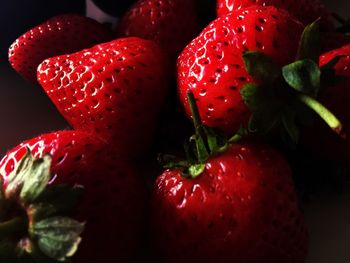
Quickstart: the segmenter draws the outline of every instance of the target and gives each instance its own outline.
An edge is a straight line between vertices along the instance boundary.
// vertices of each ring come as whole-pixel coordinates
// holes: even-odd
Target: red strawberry
[[[231,133],[237,131],[241,124],[247,123],[250,116],[249,111],[241,97],[240,90],[244,85],[253,81],[252,77],[248,73],[245,68],[242,57],[243,52],[249,50],[260,51],[267,55],[277,64],[284,65],[295,60],[299,41],[303,26],[284,11],[273,7],[252,6],[246,9],[236,10],[227,15],[217,19],[204,29],[202,33],[187,46],[178,59],[178,86],[180,99],[185,106],[187,113],[191,114],[189,108],[186,96],[187,91],[191,90],[196,98],[203,123],[209,126],[218,128]]]
[[[160,112],[167,93],[166,76],[167,71],[164,57],[160,49],[154,42],[137,38],[125,38],[98,45],[88,49],[72,54],[55,57],[45,60],[38,68],[38,80],[61,113],[74,128],[95,132],[110,143],[116,149],[126,155],[130,154],[134,155],[144,151],[150,146],[157,121],[157,117]]]
[[[0,164],[2,174],[6,185],[8,181],[8,176],[26,152],[27,147],[31,150],[35,157],[41,157],[47,153],[51,154],[53,162],[51,167],[52,179],[50,185],[64,184],[75,185],[82,185],[84,189],[84,194],[76,214],[77,218],[86,221],[86,229],[83,235],[83,239],[76,257],[76,262],[93,263],[99,262],[100,258],[114,258],[119,262],[129,262],[130,257],[134,252],[139,242],[144,214],[143,197],[143,187],[136,175],[135,171],[126,161],[121,158],[108,154],[108,145],[103,141],[88,133],[79,131],[61,131],[40,136],[27,141],[12,149],[3,159]]]
[[[152,224],[158,251],[165,258],[164,262],[237,262],[241,263],[262,262],[278,263],[283,262],[304,263],[307,251],[307,235],[302,213],[300,212],[291,176],[291,171],[286,161],[279,152],[265,145],[254,142],[248,142],[226,145],[226,149],[215,156],[211,155],[201,161],[200,151],[203,157],[203,146],[208,149],[208,142],[213,140],[200,134],[206,134],[207,128],[202,126],[197,119],[198,114],[193,113],[195,124],[197,130],[195,136],[199,162],[196,164],[190,163],[190,168],[167,170],[157,179],[154,191],[152,218]]]
[[[25,33],[16,40],[9,49],[9,60],[13,68],[23,77],[31,82],[36,83],[36,70],[38,65],[45,59],[54,56],[78,51],[84,48],[87,48],[99,43],[112,39],[112,34],[106,27],[94,20],[83,16],[72,14],[66,14],[64,15],[56,16],[37,26]]]
[[[147,39],[153,40],[166,50],[169,55],[175,59],[181,51],[195,36],[198,32],[196,6],[196,1],[194,0],[140,0],[132,6],[126,14],[122,17],[117,30],[117,36],[135,36]]]
[[[338,77],[344,78],[334,83],[320,92],[319,99],[324,105],[337,115],[343,125],[343,130],[346,135],[346,138],[340,138],[331,132],[322,122],[317,119],[316,120],[313,126],[306,130],[303,138],[302,143],[305,146],[317,156],[328,159],[342,162],[348,166],[350,161],[350,137],[349,139],[350,131],[350,106],[349,102],[350,98],[349,94],[350,80],[350,45],[347,45],[323,54],[320,57],[320,67],[322,67],[339,56],[342,56],[338,62],[334,66],[334,74]]]
[[[219,17],[235,10],[245,8],[253,5],[268,6],[270,5],[287,10],[289,12],[305,25],[312,23],[314,21],[320,17],[323,17],[324,28],[330,30],[334,28],[331,21],[331,15],[329,10],[322,4],[320,0],[303,0],[299,1],[289,0],[217,0],[217,12]]]

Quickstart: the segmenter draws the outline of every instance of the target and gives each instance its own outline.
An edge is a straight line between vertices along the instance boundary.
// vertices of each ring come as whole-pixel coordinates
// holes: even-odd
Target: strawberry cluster
[[[347,36],[336,31],[329,12],[319,1],[241,0],[217,0],[218,17],[203,28],[203,2],[194,0],[138,0],[122,15],[116,29],[112,30],[89,18],[71,14],[54,17],[19,37],[9,49],[9,61],[13,68],[26,79],[42,88],[72,128],[42,135],[24,142],[8,152],[0,163],[0,262],[61,262],[94,263],[108,260],[114,262],[137,262],[146,258],[158,262],[304,263],[308,252],[308,233],[295,189],[295,164],[303,153],[317,160],[326,160],[346,168],[349,163],[350,104],[347,95],[350,73],[350,45]],[[169,150],[178,151],[179,141],[188,136],[190,119],[194,123],[195,134],[185,141],[184,159],[163,153]],[[153,162],[160,151],[159,159],[166,170],[160,171]]]

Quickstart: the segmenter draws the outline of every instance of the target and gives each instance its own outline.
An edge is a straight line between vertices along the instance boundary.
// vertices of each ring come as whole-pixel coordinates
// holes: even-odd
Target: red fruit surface
[[[112,33],[104,26],[93,19],[78,15],[72,14],[67,14],[54,17],[28,31],[18,38],[9,48],[9,61],[12,67],[25,79],[37,84],[36,74],[37,66],[45,59],[54,56],[78,51],[82,49],[90,47],[96,44],[108,41],[112,39]]]
[[[308,239],[303,217],[299,209],[289,166],[283,157],[276,151],[266,146],[253,143],[243,143],[230,146],[227,152],[212,158],[207,162],[205,171],[195,179],[184,179],[179,170],[167,170],[157,179],[154,191],[152,224],[158,247],[157,253],[163,253],[164,262],[230,262],[249,263],[253,262],[286,263],[304,263],[307,253]]]
[[[135,36],[147,39],[153,40],[166,50],[166,51],[172,58],[176,59],[177,56],[186,45],[196,36],[199,31],[197,24],[196,1],[194,0],[138,0],[121,19],[120,23],[117,30],[117,35],[122,37],[129,36]]]
[[[56,133],[45,134],[22,143],[7,153],[0,163],[0,171],[6,182],[6,178],[26,152],[27,146],[38,159],[49,152],[53,159],[51,170],[53,178],[51,184],[59,184],[82,185],[84,189],[83,197],[76,213],[77,220],[86,221],[86,227],[75,263],[94,263],[99,262],[101,258],[114,258],[119,262],[128,262],[139,244],[144,221],[144,190],[139,178],[131,165],[120,157],[110,155],[107,150],[109,146],[103,141],[88,133],[80,131],[61,131]]]
[[[321,67],[325,65],[331,60],[337,56],[343,56],[335,66],[335,71],[337,76],[345,77],[345,79],[330,87],[325,88],[319,95],[319,101],[337,116],[343,124],[343,132],[347,138],[341,138],[336,134],[322,121],[317,116],[315,119],[314,125],[304,131],[304,135],[302,138],[302,144],[318,157],[324,158],[335,161],[341,162],[349,168],[350,160],[350,91],[350,45],[346,45],[326,53],[320,56],[320,65]]]
[[[253,5],[268,6],[274,6],[286,10],[305,25],[309,24],[313,22],[320,17],[324,18],[322,19],[324,28],[330,30],[334,28],[331,21],[331,14],[329,10],[322,4],[320,0],[301,0],[297,1],[293,0],[217,0],[217,12],[218,16],[224,15],[234,10],[245,8]]]
[[[74,128],[94,132],[104,139],[116,149],[126,155],[133,155],[144,152],[152,143],[153,134],[156,127],[158,117],[167,93],[166,79],[167,71],[166,63],[163,54],[160,49],[154,42],[137,38],[124,38],[105,43],[71,54],[59,56],[47,59],[38,67],[38,80],[59,111]]]
[[[245,68],[242,57],[243,52],[249,50],[261,51],[270,57],[278,64],[284,65],[294,61],[296,54],[300,37],[303,27],[300,23],[295,20],[285,11],[272,7],[253,6],[246,9],[237,10],[217,19],[204,29],[201,34],[188,45],[178,58],[178,88],[180,99],[185,107],[188,115],[191,115],[187,100],[187,93],[190,89],[196,98],[203,123],[209,126],[219,128],[230,133],[236,132],[241,125],[247,123],[251,114],[241,97],[240,90],[244,85],[254,81]]]

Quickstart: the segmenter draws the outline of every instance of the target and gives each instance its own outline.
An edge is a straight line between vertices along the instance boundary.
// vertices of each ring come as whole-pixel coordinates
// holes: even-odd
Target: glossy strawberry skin
[[[227,152],[212,158],[207,162],[205,172],[195,179],[184,179],[178,170],[167,170],[158,178],[155,186],[153,204],[153,226],[159,253],[163,252],[164,262],[237,262],[241,263],[256,262],[267,262],[274,263],[285,262],[304,263],[307,251],[307,233],[304,223],[302,214],[299,209],[291,177],[291,172],[288,165],[278,152],[266,146],[250,143],[231,145]]]
[[[64,15],[56,16],[37,26],[20,36],[9,48],[9,61],[12,67],[25,79],[33,83],[37,83],[36,74],[37,66],[46,58],[63,54],[75,52],[112,39],[112,33],[104,26],[93,19],[78,15],[72,14],[66,14]]]
[[[305,25],[307,25],[313,22],[320,17],[323,17],[322,24],[325,30],[332,30],[334,27],[331,21],[331,14],[322,3],[318,0],[302,0],[298,1],[290,0],[217,0],[217,12],[218,16],[224,15],[234,10],[245,8],[253,5],[268,6],[274,6],[286,10]]]
[[[26,152],[27,146],[36,157],[41,157],[46,153],[51,153],[53,160],[51,170],[53,178],[51,184],[59,184],[80,185],[84,186],[84,193],[75,216],[82,221],[86,221],[86,229],[83,235],[83,240],[80,246],[79,251],[75,258],[76,263],[95,263],[105,256],[116,258],[120,262],[128,262],[134,251],[138,249],[144,221],[144,189],[135,171],[129,163],[121,157],[110,155],[107,143],[88,133],[80,131],[62,131],[54,133],[45,134],[22,143],[7,153],[0,163],[0,171],[6,182],[6,178]]]
[[[195,0],[142,0],[138,0],[121,19],[120,23],[117,30],[117,35],[121,37],[130,36],[135,36],[147,39],[153,40],[166,50],[167,54],[171,56],[174,60],[181,51],[196,35],[199,31],[196,11]]]
[[[316,116],[313,125],[305,129],[301,143],[316,156],[344,164],[349,168],[350,158],[350,136],[350,118],[349,114],[350,110],[350,97],[349,93],[350,81],[350,45],[346,45],[340,48],[327,52],[320,56],[320,65],[321,67],[325,65],[330,61],[337,56],[343,56],[335,66],[336,75],[345,78],[337,84],[326,88],[320,93],[319,98],[320,102],[324,105],[336,115],[342,123],[345,136],[345,138],[341,138],[333,132]]]
[[[158,117],[165,99],[167,92],[166,78],[167,72],[165,59],[160,49],[154,42],[137,38],[124,38],[101,44],[79,52],[47,59],[38,68],[38,80],[59,111],[74,128],[94,132],[107,141],[120,153],[127,155],[134,155],[144,152],[151,144]]]
[[[242,57],[243,51],[250,50],[261,51],[272,58],[278,64],[283,65],[292,62],[295,58],[299,40],[303,27],[300,23],[293,19],[287,12],[271,7],[252,6],[248,8],[234,11],[227,15],[217,19],[204,29],[201,34],[188,45],[178,58],[178,90],[180,99],[184,106],[188,115],[190,115],[190,110],[187,101],[187,93],[190,89],[194,93],[203,123],[209,126],[216,127],[230,133],[236,132],[241,125],[247,123],[250,116],[250,113],[241,96],[240,89],[246,84],[254,81],[245,69]]]

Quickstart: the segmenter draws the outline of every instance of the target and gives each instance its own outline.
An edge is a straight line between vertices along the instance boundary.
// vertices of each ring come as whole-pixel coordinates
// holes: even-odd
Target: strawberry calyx
[[[77,250],[81,240],[81,236],[85,225],[67,216],[77,204],[82,192],[82,187],[78,186],[73,187],[62,185],[50,186],[51,175],[50,170],[52,159],[50,155],[45,155],[41,158],[35,159],[28,149],[26,154],[5,181],[0,180],[0,262],[9,262],[13,263],[30,262],[36,263],[57,262],[71,262],[70,260]]]
[[[230,144],[239,141],[242,137],[246,135],[246,130],[242,128],[232,137],[228,138],[217,129],[204,125],[201,120],[196,100],[192,92],[190,90],[187,94],[187,98],[189,103],[193,121],[195,130],[195,134],[190,137],[188,141],[185,142],[184,147],[186,158],[185,160],[180,160],[176,157],[171,155],[164,155],[160,156],[160,162],[165,163],[164,168],[169,169],[181,169],[183,177],[195,179],[204,172],[206,165],[206,161],[211,157],[226,151]]]
[[[265,136],[267,135],[276,134],[289,144],[295,146],[298,142],[300,125],[308,125],[312,119],[311,112],[315,112],[333,131],[342,136],[342,125],[336,116],[316,99],[320,91],[335,82],[341,80],[336,77],[334,69],[334,65],[339,61],[340,57],[337,57],[321,68],[318,66],[319,52],[317,47],[319,42],[319,20],[318,20],[306,27],[302,35],[296,61],[290,64],[281,67],[276,64],[267,56],[264,53],[255,51],[247,51],[243,53],[243,59],[247,72],[254,78],[256,82],[245,85],[241,90],[241,94],[245,103],[252,112],[248,126],[250,132]]]

